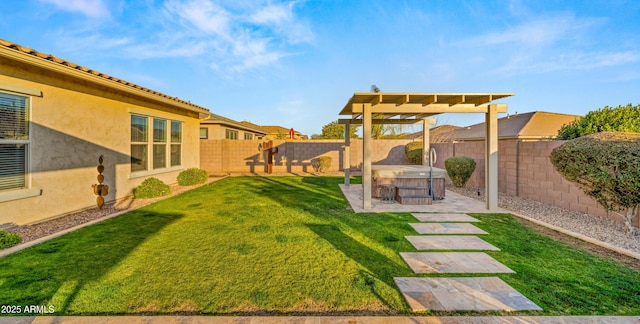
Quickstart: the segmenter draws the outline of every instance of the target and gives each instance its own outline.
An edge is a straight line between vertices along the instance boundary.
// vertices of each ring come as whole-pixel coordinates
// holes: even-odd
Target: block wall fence
[[[200,167],[211,174],[222,173],[247,173],[264,174],[267,170],[265,161],[267,154],[259,149],[263,141],[243,140],[223,140],[201,140],[201,152]],[[343,171],[344,140],[297,140],[293,141],[279,140],[274,140],[273,145],[278,148],[278,154],[274,157],[273,171],[277,173],[301,173],[314,171],[312,164],[314,160],[321,156],[330,156],[332,160],[330,171]],[[398,165],[409,164],[404,154],[404,146],[411,140],[374,140],[372,162],[376,164],[389,165]],[[350,170],[361,170],[362,162],[362,139],[352,139],[350,146]]]
[[[498,177],[498,189],[500,193],[525,198],[576,211],[595,215],[620,221],[620,217],[614,213],[608,213],[594,200],[585,195],[578,187],[563,178],[554,168],[549,159],[552,150],[561,145],[564,141],[544,141],[526,142],[514,140],[499,140]],[[224,140],[201,140],[200,167],[212,174],[240,173],[245,174],[266,174],[266,153],[259,150],[260,141],[222,139]],[[344,140],[317,140],[297,141],[274,140],[274,146],[278,148],[278,153],[274,158],[273,171],[277,173],[304,173],[313,171],[312,162],[320,156],[329,156],[333,159],[330,171],[343,171],[344,147]],[[484,141],[456,143],[432,143],[438,156],[435,167],[444,168],[444,161],[451,156],[468,156],[476,161],[477,166],[467,185],[483,190],[485,170],[484,151]],[[408,163],[404,154],[404,146],[412,140],[373,140],[372,164],[385,165],[404,165]],[[350,147],[350,171],[360,171],[362,164],[362,139],[352,139]],[[639,220],[636,216],[635,225],[639,226]]]

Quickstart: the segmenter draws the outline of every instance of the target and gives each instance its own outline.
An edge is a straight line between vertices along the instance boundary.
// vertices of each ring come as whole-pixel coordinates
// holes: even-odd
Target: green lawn
[[[335,177],[236,177],[224,179],[0,259],[0,305],[53,305],[57,314],[317,314],[411,314],[393,281],[392,277],[415,276],[397,252],[415,250],[402,236],[416,234],[408,223],[417,221],[407,213],[352,214],[337,185],[343,179]],[[546,238],[504,214],[478,214],[483,223],[477,225],[491,234],[482,237],[503,250],[491,255],[518,273],[499,276],[546,311],[524,313],[545,315],[576,314],[640,315],[640,272]]]

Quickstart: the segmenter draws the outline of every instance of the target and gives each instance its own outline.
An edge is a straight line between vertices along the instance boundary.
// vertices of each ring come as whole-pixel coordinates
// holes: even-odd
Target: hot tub
[[[433,178],[433,191],[435,199],[444,199],[445,195],[445,184],[446,170],[433,167],[417,165],[372,165],[372,195],[375,197],[380,197],[380,185],[386,185],[406,187],[428,187],[431,178]],[[428,188],[421,190],[416,190],[416,194],[421,194],[428,195]],[[430,176],[430,170],[432,173]]]

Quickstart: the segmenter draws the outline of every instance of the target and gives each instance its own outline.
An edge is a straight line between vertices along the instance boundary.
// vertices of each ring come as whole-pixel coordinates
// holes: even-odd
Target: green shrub
[[[168,195],[171,191],[170,186],[158,179],[153,177],[151,177],[144,180],[138,187],[134,188],[133,192],[135,198],[150,198],[159,197],[164,195]]]
[[[322,173],[329,170],[331,166],[332,158],[329,156],[321,156],[316,159],[312,160],[312,165],[316,172]]]
[[[423,142],[421,141],[417,141],[415,142],[411,142],[405,145],[405,155],[409,163],[409,164],[416,165],[422,165],[422,150]]]
[[[204,170],[196,168],[190,168],[183,171],[178,175],[177,180],[178,184],[182,186],[188,186],[203,183],[207,181],[208,177],[208,173]]]
[[[631,234],[639,233],[638,229],[633,226],[632,220],[638,214],[640,207],[640,133],[632,133],[602,132],[577,138],[566,142],[552,151],[550,158],[555,169],[566,179],[575,183],[589,196],[594,199],[608,211],[627,211],[623,218]]]
[[[626,106],[620,106],[613,108],[606,106],[605,107],[588,113],[584,116],[568,124],[562,126],[558,132],[557,140],[571,140],[583,136],[603,132],[640,132],[640,104],[635,106],[629,104]]]
[[[468,180],[474,172],[476,166],[476,162],[472,158],[463,156],[459,156],[455,157],[451,157],[444,162],[447,173],[449,177],[452,181],[454,186],[459,187],[463,187]]]
[[[18,244],[22,241],[22,239],[18,234],[12,233],[2,230],[0,230],[0,249],[3,249],[8,248],[14,246]]]

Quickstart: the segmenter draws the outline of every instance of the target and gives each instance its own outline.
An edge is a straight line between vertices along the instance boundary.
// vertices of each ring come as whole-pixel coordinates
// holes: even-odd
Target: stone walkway
[[[413,227],[419,234],[488,234],[488,233],[475,226],[471,224],[465,223],[410,223],[409,225]]]
[[[400,255],[415,273],[515,273],[515,272],[485,253],[483,252],[401,252]]]
[[[443,235],[432,235],[428,236],[404,236],[417,250],[481,250],[497,251],[501,250],[476,236]]]
[[[542,310],[541,308],[497,277],[453,277],[449,278],[402,277],[393,279],[413,311],[439,310],[448,311],[470,310],[475,311],[490,311]],[[415,273],[472,273],[476,274],[515,273],[513,271],[484,252],[448,252],[452,250],[500,250],[476,236],[468,235],[405,236],[419,250],[446,250],[439,252],[401,252],[400,255]],[[446,213],[448,214],[412,214],[423,223],[413,223],[409,224],[420,234],[489,234],[470,223],[453,223],[464,221],[478,222],[478,220],[463,214]]]

